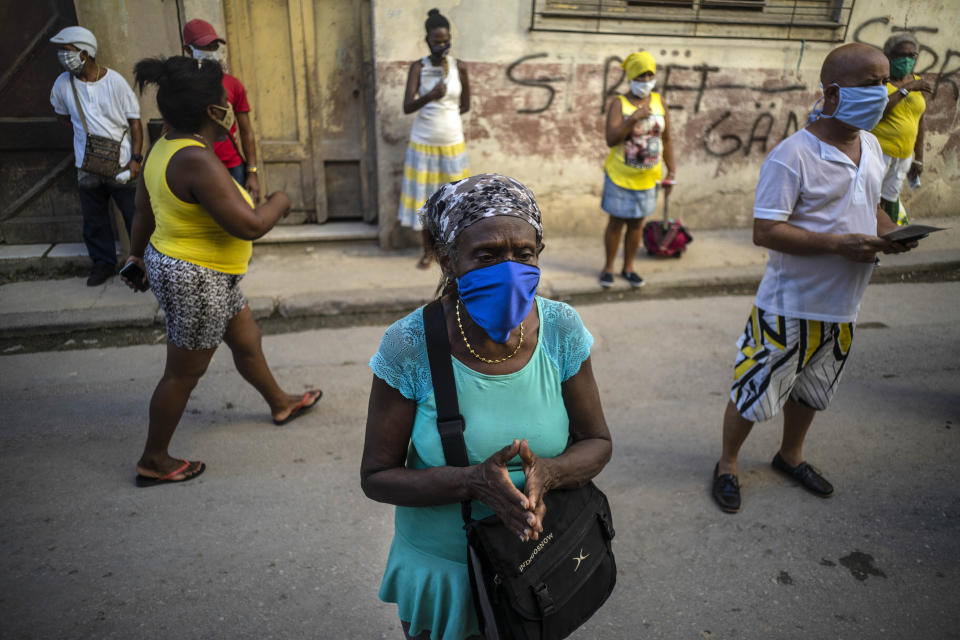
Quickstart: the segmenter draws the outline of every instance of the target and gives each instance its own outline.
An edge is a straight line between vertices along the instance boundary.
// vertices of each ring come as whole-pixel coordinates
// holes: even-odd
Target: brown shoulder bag
[[[80,169],[84,171],[105,177],[114,178],[121,170],[119,162],[121,142],[129,129],[125,129],[120,141],[116,141],[104,136],[93,135],[89,132],[86,120],[75,85],[73,76],[71,75],[71,84],[76,104],[86,135],[86,141],[83,160]]]

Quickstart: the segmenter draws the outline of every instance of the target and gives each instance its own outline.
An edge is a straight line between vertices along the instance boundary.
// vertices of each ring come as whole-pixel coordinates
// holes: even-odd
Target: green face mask
[[[896,79],[902,78],[909,74],[913,69],[916,61],[915,58],[909,57],[890,59],[890,76]]]

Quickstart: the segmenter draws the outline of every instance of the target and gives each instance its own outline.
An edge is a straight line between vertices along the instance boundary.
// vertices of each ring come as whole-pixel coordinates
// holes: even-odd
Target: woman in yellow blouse
[[[923,170],[923,151],[924,133],[923,116],[926,106],[922,92],[932,93],[931,84],[912,72],[918,53],[918,43],[915,37],[906,31],[890,36],[882,48],[890,63],[890,80],[887,84],[888,92],[888,101],[883,118],[872,131],[880,143],[886,168],[881,190],[882,206],[895,223],[906,224],[907,218],[900,202],[899,195],[904,178],[917,179]]]
[[[222,340],[230,347],[238,371],[267,401],[275,424],[287,423],[320,400],[319,389],[298,395],[284,393],[273,377],[262,352],[260,331],[238,286],[252,254],[252,240],[265,234],[289,209],[290,201],[282,191],[273,193],[256,209],[250,195],[233,178],[212,150],[213,142],[226,134],[234,120],[222,83],[223,71],[217,62],[173,57],[139,61],[134,71],[141,93],[145,84],[157,84],[157,103],[169,129],[152,147],[138,183],[129,264],[136,264],[141,274],[124,278],[131,287],[151,286],[165,314],[168,341],[166,367],[151,399],[148,438],[137,468],[137,485],[147,486],[191,480],[205,471],[205,463],[173,458],[167,449],[190,395]]]
[[[626,94],[613,96],[606,105],[605,139],[611,149],[604,165],[605,177],[601,208],[610,215],[604,235],[606,261],[599,277],[599,284],[605,288],[612,286],[614,262],[623,235],[624,256],[621,274],[633,288],[643,286],[644,280],[634,271],[633,262],[641,241],[643,219],[655,212],[657,197],[657,186],[663,177],[662,168],[665,163],[667,170],[666,180],[673,181],[675,170],[669,115],[660,95],[654,91],[656,70],[655,59],[648,51],[629,54],[622,64],[631,89]],[[668,193],[672,186],[665,181],[663,187]]]

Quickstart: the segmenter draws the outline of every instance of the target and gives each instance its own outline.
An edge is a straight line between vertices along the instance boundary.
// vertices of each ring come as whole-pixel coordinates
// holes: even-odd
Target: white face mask
[[[193,58],[199,60],[211,60],[222,64],[223,58],[220,48],[214,51],[208,51],[196,48],[192,45],[188,45],[191,51]]]
[[[645,98],[654,88],[656,84],[656,79],[646,82],[631,80],[629,83],[631,93],[641,98]]]
[[[76,75],[83,69],[84,63],[80,51],[75,51],[63,49],[59,49],[57,52],[58,58],[61,65],[64,69]]]

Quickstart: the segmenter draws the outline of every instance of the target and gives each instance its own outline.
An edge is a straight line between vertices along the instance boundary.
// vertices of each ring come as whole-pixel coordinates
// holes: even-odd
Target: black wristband
[[[143,158],[141,154],[131,154],[131,160],[135,161],[139,163],[142,163]]]

